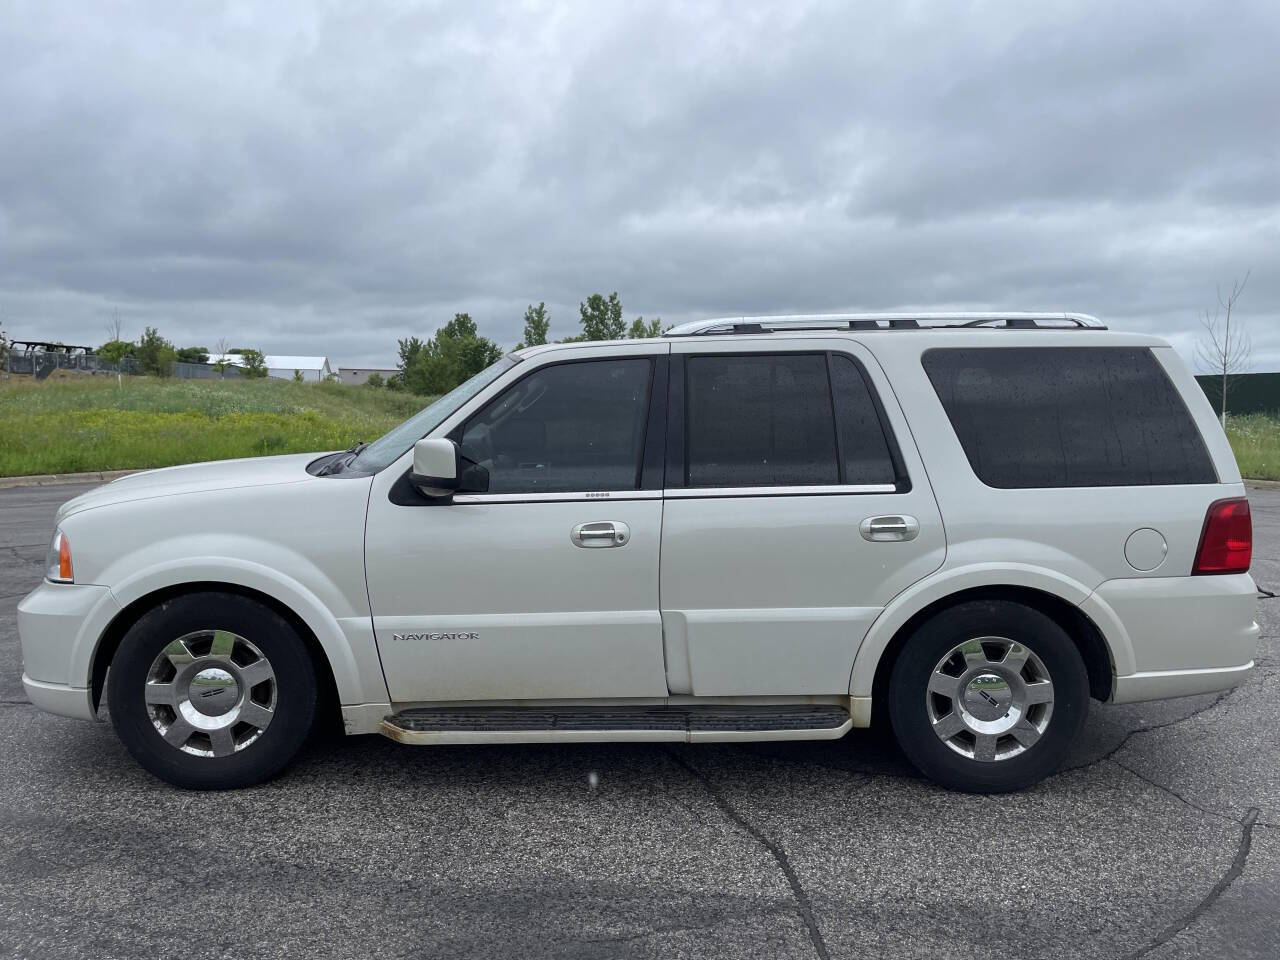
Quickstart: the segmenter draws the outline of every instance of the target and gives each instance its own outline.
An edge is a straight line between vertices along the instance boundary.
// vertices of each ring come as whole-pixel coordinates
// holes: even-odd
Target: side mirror
[[[411,482],[423,495],[434,498],[450,497],[459,487],[460,467],[458,449],[455,442],[447,438],[419,439],[413,448],[413,464],[410,477]]]

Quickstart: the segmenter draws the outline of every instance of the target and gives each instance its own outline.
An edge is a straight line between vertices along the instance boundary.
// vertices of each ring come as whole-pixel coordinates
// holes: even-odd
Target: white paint
[[[1138,572],[1151,572],[1156,570],[1164,561],[1168,553],[1168,546],[1162,534],[1158,531],[1149,527],[1145,527],[1132,532],[1125,544],[1125,556],[1128,563]]]
[[[1110,652],[1119,702],[1228,688],[1248,675],[1256,642],[1253,580],[1247,575],[1190,577],[1190,568],[1209,503],[1244,493],[1230,449],[1204,396],[1170,348],[1154,338],[1091,330],[827,331],[540,347],[443,422],[431,437],[438,439],[532,368],[558,359],[723,351],[826,349],[851,352],[861,360],[884,406],[912,481],[910,493],[884,489],[646,491],[634,496],[475,497],[429,506],[394,505],[389,490],[412,466],[412,450],[373,478],[312,477],[304,470],[311,455],[232,461],[150,471],[119,480],[68,502],[57,515],[72,544],[76,584],[42,584],[18,605],[27,691],[37,706],[71,716],[89,716],[92,661],[102,635],[122,609],[168,588],[212,583],[259,591],[291,609],[316,637],[334,674],[349,732],[374,732],[398,708],[429,704],[848,703],[853,725],[869,724],[874,673],[894,635],[916,612],[961,590],[1000,584],[1035,589],[1076,605],[1099,627]],[[994,491],[976,479],[920,363],[922,350],[939,346],[1139,346],[1152,348],[1186,401],[1215,463],[1221,482],[1194,486]],[[863,518],[904,514],[920,521],[919,537],[907,542],[868,542],[857,533]],[[625,523],[630,537],[615,549],[585,550],[569,540],[576,524]],[[426,734],[414,742],[525,742],[548,739],[546,733]],[[830,731],[728,731],[690,735],[688,739],[771,739],[839,735]],[[681,731],[573,731],[554,739],[685,739]]]

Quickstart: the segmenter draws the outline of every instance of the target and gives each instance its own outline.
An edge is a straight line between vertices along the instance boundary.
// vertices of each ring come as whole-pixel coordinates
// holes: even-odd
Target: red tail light
[[[1240,573],[1247,572],[1251,564],[1252,532],[1250,507],[1247,498],[1218,500],[1209,506],[1192,571],[1192,575]]]

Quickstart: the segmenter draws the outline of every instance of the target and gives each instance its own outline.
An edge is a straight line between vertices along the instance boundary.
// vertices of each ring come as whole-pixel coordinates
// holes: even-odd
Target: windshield
[[[520,361],[514,355],[507,355],[438,399],[375,441],[365,446],[346,468],[366,472],[375,472],[383,469],[412,447],[414,443],[433,430],[451,414],[504,373]]]

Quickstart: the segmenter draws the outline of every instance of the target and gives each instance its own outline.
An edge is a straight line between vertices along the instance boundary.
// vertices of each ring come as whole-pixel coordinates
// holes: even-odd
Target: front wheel
[[[125,747],[147,771],[177,786],[195,789],[224,789],[253,785],[274,776],[294,757],[311,728],[316,702],[316,683],[310,657],[295,629],[274,611],[242,595],[202,592],[165,601],[141,617],[123,638],[108,675],[108,700],[113,723]]]
[[[949,608],[928,621],[910,638],[894,666],[889,687],[889,711],[894,731],[905,754],[922,773],[942,786],[970,792],[989,793],[1016,790],[1038,782],[1058,768],[1086,719],[1089,691],[1086,669],[1074,643],[1056,622],[1037,610],[1010,601],[973,601]]]

